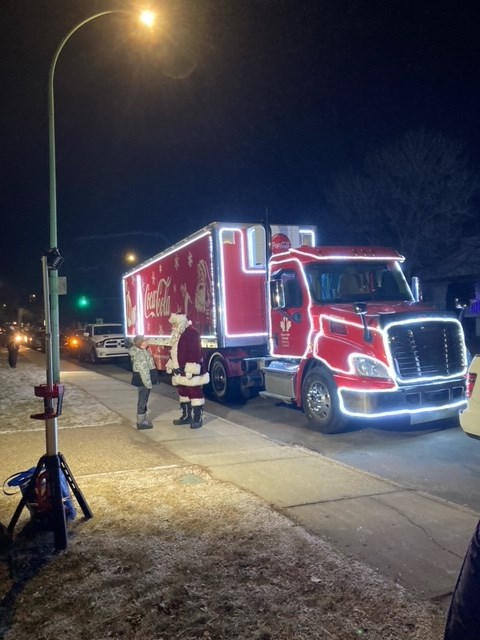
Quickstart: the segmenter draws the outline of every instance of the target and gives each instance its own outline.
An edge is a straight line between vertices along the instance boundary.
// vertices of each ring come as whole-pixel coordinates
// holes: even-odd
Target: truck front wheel
[[[309,427],[316,431],[327,434],[339,433],[345,429],[346,424],[346,420],[345,416],[340,409],[336,386],[331,376],[328,372],[317,368],[311,370],[306,376],[303,385],[302,396],[303,408],[309,424]]]

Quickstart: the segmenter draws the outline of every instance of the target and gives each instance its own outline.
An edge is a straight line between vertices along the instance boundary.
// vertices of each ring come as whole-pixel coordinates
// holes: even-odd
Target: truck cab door
[[[302,357],[306,350],[310,328],[308,309],[308,296],[302,285],[302,281],[298,278],[298,274],[292,269],[287,269],[275,274],[270,282],[270,298],[271,318],[270,327],[271,333],[272,355],[296,357]]]

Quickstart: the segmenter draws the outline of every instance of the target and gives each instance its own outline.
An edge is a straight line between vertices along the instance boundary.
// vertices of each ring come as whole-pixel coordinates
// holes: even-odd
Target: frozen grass
[[[440,640],[444,614],[433,605],[417,601],[402,588],[355,561],[347,559],[317,537],[311,535],[252,496],[233,487],[214,481],[201,468],[186,467],[84,477],[80,482],[95,516],[87,521],[80,515],[69,527],[69,544],[66,552],[53,553],[52,535],[28,524],[10,547],[5,546],[0,572],[0,586],[2,598],[0,638],[7,640],[78,640],[116,638],[143,640],[210,638],[217,640],[225,638],[270,640],[342,639],[363,637],[373,640]]]

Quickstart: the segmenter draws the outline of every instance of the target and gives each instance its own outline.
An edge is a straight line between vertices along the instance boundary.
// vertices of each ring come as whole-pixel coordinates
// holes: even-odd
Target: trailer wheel
[[[237,398],[239,393],[239,378],[228,378],[224,360],[220,357],[215,357],[211,364],[209,373],[210,375],[210,381],[207,390],[218,402],[223,403]]]
[[[344,414],[342,414],[339,404],[336,386],[330,374],[326,371],[320,368],[313,368],[306,376],[303,384],[302,397],[304,411],[311,429],[327,434],[339,433],[344,430],[347,422]]]
[[[213,361],[210,368],[210,384],[212,395],[220,402],[225,402],[228,395],[228,379],[225,365],[222,358],[216,357]]]

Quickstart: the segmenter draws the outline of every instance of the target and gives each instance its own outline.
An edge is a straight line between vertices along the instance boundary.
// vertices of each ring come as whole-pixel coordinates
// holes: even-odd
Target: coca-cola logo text
[[[291,243],[288,237],[284,234],[279,233],[272,237],[272,253],[278,253],[289,250],[291,246]]]
[[[169,289],[171,282],[171,277],[159,279],[156,290],[151,290],[149,284],[146,285],[144,300],[145,318],[155,317],[166,317],[171,315],[171,301],[169,293]]]

